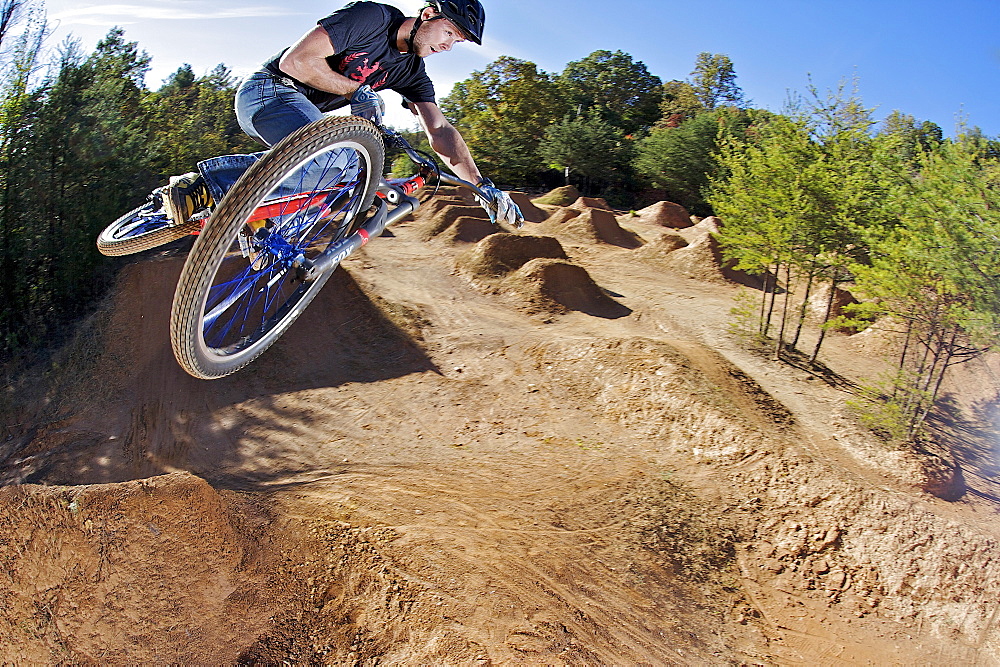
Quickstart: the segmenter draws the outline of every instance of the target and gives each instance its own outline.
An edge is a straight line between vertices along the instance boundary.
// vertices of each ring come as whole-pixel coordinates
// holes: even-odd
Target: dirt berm
[[[853,422],[848,387],[883,367],[869,342],[832,331],[825,345],[826,379],[745,351],[728,326],[742,287],[724,278],[711,251],[675,253],[706,246],[698,226],[676,230],[688,244],[663,242],[664,225],[621,215],[615,244],[597,235],[559,232],[604,215],[585,211],[556,222],[529,222],[519,234],[497,233],[455,197],[431,205],[349,259],[291,330],[258,361],[234,376],[206,383],[184,375],[172,358],[166,329],[184,246],[135,258],[121,273],[116,291],[44,370],[12,377],[4,399],[4,438],[0,446],[0,661],[16,664],[528,664],[603,665],[1000,664],[1000,561],[995,358],[968,367],[947,390],[952,420],[938,424],[942,447],[931,454],[887,449]]]

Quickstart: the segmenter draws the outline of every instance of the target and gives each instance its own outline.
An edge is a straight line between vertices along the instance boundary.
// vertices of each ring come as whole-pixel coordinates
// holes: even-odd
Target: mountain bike
[[[440,170],[432,158],[412,148],[397,132],[355,116],[328,116],[298,130],[276,144],[245,172],[207,217],[175,225],[148,203],[119,218],[100,234],[97,247],[105,254],[124,255],[155,247],[190,234],[197,234],[178,280],[170,316],[170,340],[177,362],[192,376],[204,379],[220,378],[240,370],[267,350],[301,314],[343,260],[389,226],[418,209],[420,202],[413,194],[433,176],[441,183],[457,186],[482,196],[477,186]],[[401,149],[417,165],[417,173],[405,179],[382,178],[386,144]]]

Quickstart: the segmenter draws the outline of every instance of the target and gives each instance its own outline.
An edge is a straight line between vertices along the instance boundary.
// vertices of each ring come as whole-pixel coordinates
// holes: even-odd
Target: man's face
[[[414,52],[422,58],[443,51],[450,51],[455,43],[465,41],[463,34],[451,21],[444,18],[429,21],[425,20],[420,26],[414,38]],[[435,15],[431,11],[430,16]]]

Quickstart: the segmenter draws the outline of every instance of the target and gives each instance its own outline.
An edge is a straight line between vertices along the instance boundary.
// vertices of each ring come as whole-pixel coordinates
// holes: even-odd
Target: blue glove
[[[508,193],[501,191],[489,179],[483,178],[477,186],[484,196],[475,195],[477,200],[490,216],[491,221],[495,224],[499,221],[504,221],[516,228],[522,228],[524,219],[523,215],[518,206],[513,202]]]
[[[377,124],[381,124],[386,109],[384,103],[380,96],[367,85],[361,85],[354,93],[350,99],[351,109],[352,115],[361,117],[372,121]]]

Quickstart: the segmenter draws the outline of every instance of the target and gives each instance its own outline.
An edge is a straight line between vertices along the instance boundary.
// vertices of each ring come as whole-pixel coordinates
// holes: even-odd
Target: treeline
[[[503,56],[458,84],[440,103],[447,117],[461,130],[482,169],[507,187],[553,186],[571,183],[587,194],[604,196],[610,203],[627,208],[662,196],[699,214],[711,213],[703,191],[712,172],[720,124],[730,133],[741,137],[761,113],[746,108],[731,60],[723,54],[699,53],[689,79],[664,82],[641,62],[620,51],[597,50],[582,60],[569,63],[560,74],[548,74],[529,61]]]
[[[235,83],[223,65],[204,76],[196,76],[189,66],[182,67],[154,92],[143,85],[150,59],[116,27],[87,55],[74,40],[61,43],[45,61],[47,26],[39,7],[27,0],[1,0],[0,5],[0,276],[0,352],[4,356],[38,345],[88,309],[104,293],[118,263],[98,255],[93,242],[100,229],[137,204],[170,175],[190,171],[197,160],[221,154],[257,150],[239,129],[232,109]]]

